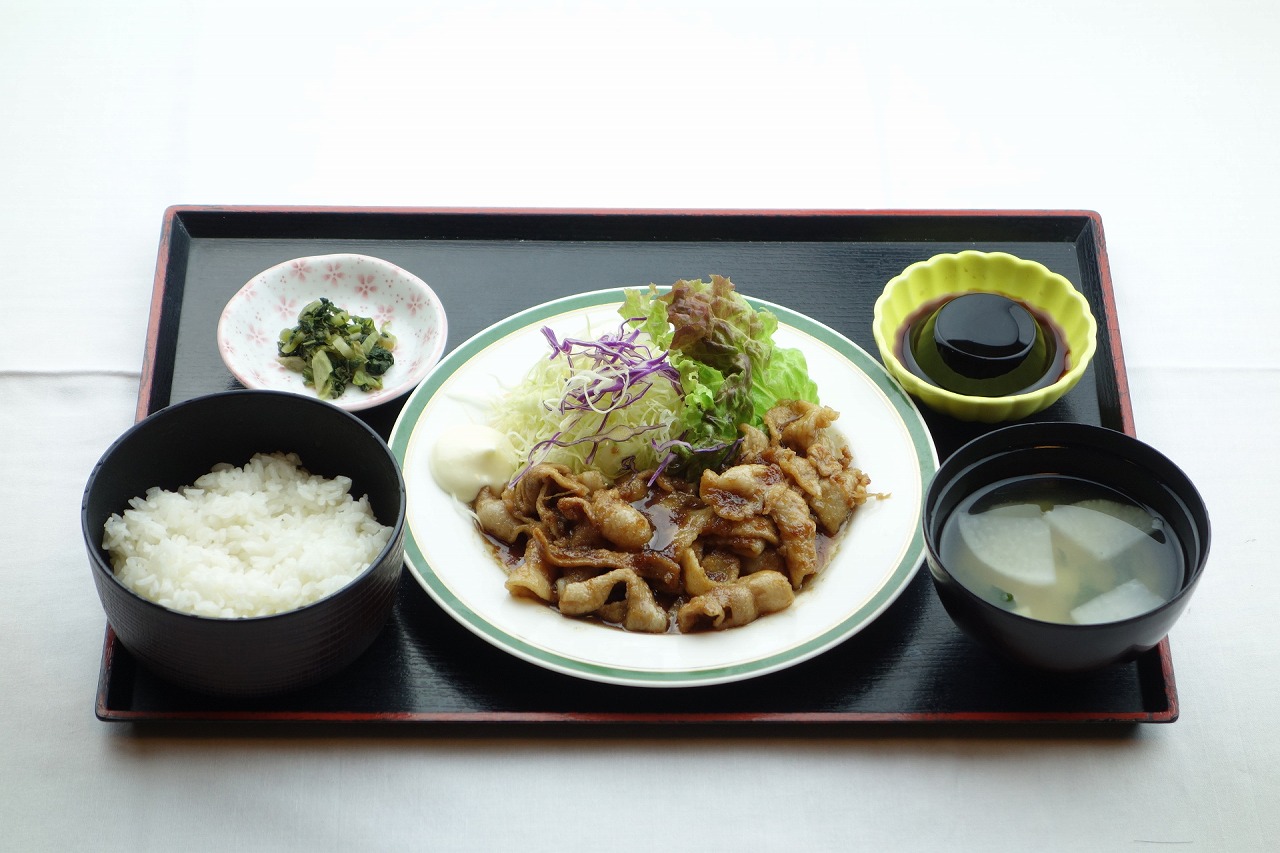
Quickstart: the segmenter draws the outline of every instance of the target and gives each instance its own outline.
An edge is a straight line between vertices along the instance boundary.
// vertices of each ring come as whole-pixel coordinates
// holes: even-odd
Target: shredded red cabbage
[[[519,482],[532,466],[545,459],[554,447],[566,448],[588,443],[593,445],[585,460],[590,465],[604,441],[630,438],[651,431],[666,428],[660,424],[632,426],[611,423],[611,417],[644,397],[657,381],[666,380],[683,397],[679,372],[673,367],[664,351],[654,352],[648,345],[637,342],[642,332],[628,328],[629,321],[623,321],[617,333],[607,333],[595,340],[569,338],[559,339],[550,327],[544,326],[541,331],[551,347],[550,360],[563,357],[575,372],[576,381],[567,390],[555,407],[562,416],[578,412],[582,418],[592,413],[602,416],[599,425],[590,435],[565,441],[563,430],[537,443],[530,451],[527,463],[511,480],[511,485]],[[620,437],[614,429],[626,430]]]

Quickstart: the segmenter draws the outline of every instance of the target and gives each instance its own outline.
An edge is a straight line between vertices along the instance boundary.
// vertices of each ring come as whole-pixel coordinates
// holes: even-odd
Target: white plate
[[[924,546],[920,520],[923,492],[938,465],[930,433],[912,401],[867,352],[826,326],[788,309],[756,300],[750,301],[775,313],[780,321],[774,342],[803,350],[823,403],[842,413],[836,424],[852,446],[855,464],[871,477],[871,491],[892,493],[857,510],[832,560],[787,609],[737,629],[710,633],[649,635],[565,617],[543,604],[511,596],[504,587],[505,575],[463,506],[436,484],[427,465],[431,449],[441,433],[460,424],[486,422],[489,405],[549,350],[540,328],[550,325],[560,337],[617,330],[623,290],[607,290],[578,295],[531,308],[483,331],[450,353],[409,398],[393,430],[390,444],[402,466],[408,490],[406,564],[427,593],[450,615],[481,638],[518,657],[551,670],[594,681],[637,686],[676,687],[733,682],[786,668],[819,654],[865,628],[901,594],[923,562]]]
[[[315,390],[305,385],[301,373],[284,367],[278,360],[277,342],[281,330],[297,325],[299,311],[317,298],[324,297],[353,316],[372,317],[380,329],[384,327],[397,338],[393,365],[383,377],[383,388],[369,392],[353,387],[329,403],[348,411],[368,409],[406,394],[423,379],[443,354],[447,333],[446,315],[439,299],[425,282],[403,269],[382,259],[356,254],[333,254],[295,258],[263,271],[246,283],[224,307],[217,330],[218,351],[229,370],[247,388],[287,391],[315,397]]]

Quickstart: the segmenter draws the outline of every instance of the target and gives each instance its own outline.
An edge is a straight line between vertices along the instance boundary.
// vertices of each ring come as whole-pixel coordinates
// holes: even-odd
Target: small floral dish
[[[281,331],[297,325],[302,308],[323,297],[352,316],[371,318],[377,327],[395,336],[394,363],[382,377],[382,388],[373,390],[351,387],[327,402],[350,412],[370,408],[402,396],[419,384],[443,355],[447,334],[446,314],[438,297],[425,282],[403,269],[378,258],[355,254],[335,254],[296,258],[267,269],[248,281],[227,304],[221,315],[217,332],[218,349],[224,362],[235,378],[247,388],[285,391],[317,397],[315,389],[305,384],[302,374],[287,367],[278,358],[278,342]]]

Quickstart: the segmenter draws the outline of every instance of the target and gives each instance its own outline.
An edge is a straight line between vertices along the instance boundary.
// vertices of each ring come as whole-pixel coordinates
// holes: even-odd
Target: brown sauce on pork
[[[506,587],[512,595],[535,599],[570,616],[649,633],[721,630],[746,624],[787,607],[831,559],[838,538],[852,514],[868,499],[868,477],[852,465],[851,453],[829,426],[839,415],[829,408],[794,401],[780,404],[765,415],[766,432],[746,426],[739,456],[720,471],[705,470],[696,484],[653,472],[636,472],[611,483],[592,471],[576,475],[563,465],[537,464],[499,494],[487,486],[471,504],[484,534],[507,573]]]

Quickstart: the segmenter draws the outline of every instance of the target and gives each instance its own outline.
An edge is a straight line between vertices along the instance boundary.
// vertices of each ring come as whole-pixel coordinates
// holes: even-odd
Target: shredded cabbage
[[[666,453],[656,448],[680,434],[679,417],[682,406],[679,376],[660,349],[655,348],[644,333],[629,329],[624,328],[596,339],[558,339],[552,329],[542,329],[551,347],[551,356],[536,363],[521,384],[510,390],[500,405],[492,426],[507,435],[522,461],[511,482],[518,481],[532,465],[543,462],[564,464],[577,474],[591,468],[610,478],[616,478],[626,469],[643,470],[656,467]]]
[[[592,339],[559,339],[551,328],[542,328],[552,351],[502,400],[492,425],[507,436],[519,456],[513,484],[533,465],[543,462],[564,464],[577,474],[592,468],[612,479],[626,470],[671,470],[693,481],[706,468],[719,466],[733,458],[741,439],[738,427],[745,422],[761,428],[764,413],[782,399],[800,399],[817,404],[818,394],[801,351],[775,347],[771,338],[778,322],[772,313],[753,309],[726,278],[713,275],[711,282],[680,280],[663,296],[654,288],[627,291],[618,315],[624,319],[618,331]]]

